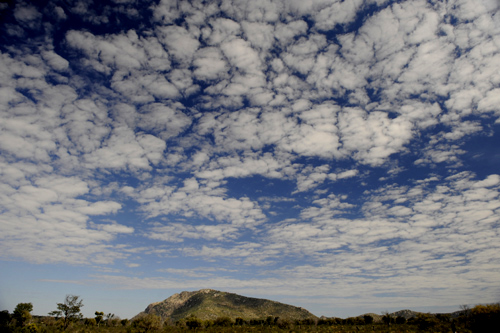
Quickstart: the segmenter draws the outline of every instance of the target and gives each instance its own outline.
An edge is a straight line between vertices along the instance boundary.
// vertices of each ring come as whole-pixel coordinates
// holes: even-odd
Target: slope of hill
[[[135,318],[151,313],[159,316],[164,320],[170,320],[175,321],[193,315],[202,320],[215,319],[219,317],[226,316],[233,319],[240,317],[247,320],[252,319],[264,319],[269,316],[278,317],[282,319],[318,319],[313,314],[302,308],[273,301],[262,299],[247,297],[231,293],[208,289],[202,289],[202,290],[190,292],[184,291],[179,294],[175,294],[163,301],[150,304],[142,313],[138,314]]]
[[[394,312],[390,314],[393,317],[402,317],[408,320],[408,319],[417,317],[421,312],[411,311],[413,310],[404,309],[406,310],[401,310]]]
[[[417,317],[420,312],[418,312],[410,310],[404,309],[406,310],[400,310],[389,314],[392,318],[403,317],[408,320],[408,319],[412,318]],[[370,316],[374,319],[373,320],[375,323],[382,322],[382,317],[384,316],[383,314],[369,313],[365,313],[365,314],[357,316],[357,317],[363,319],[365,315],[366,316]]]

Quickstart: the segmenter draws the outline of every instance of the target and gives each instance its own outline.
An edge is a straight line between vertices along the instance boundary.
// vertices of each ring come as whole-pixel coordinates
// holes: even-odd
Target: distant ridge
[[[253,319],[264,319],[269,316],[278,317],[282,319],[292,320],[297,319],[317,319],[317,317],[308,311],[302,308],[265,299],[261,299],[242,296],[232,293],[224,292],[211,289],[201,289],[203,290],[189,292],[185,291],[171,296],[163,301],[150,304],[144,311],[138,314],[135,318],[141,317],[146,314],[154,314],[159,316],[164,320],[176,321],[193,315],[200,319],[205,320],[214,319],[225,316],[234,319],[240,317],[246,320]]]

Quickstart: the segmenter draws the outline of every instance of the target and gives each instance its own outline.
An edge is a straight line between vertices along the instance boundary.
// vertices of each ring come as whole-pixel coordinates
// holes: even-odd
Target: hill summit
[[[164,320],[176,321],[193,315],[200,319],[205,320],[214,319],[225,316],[234,319],[240,317],[246,320],[253,319],[264,319],[269,316],[278,317],[284,319],[318,319],[313,314],[302,308],[269,300],[247,297],[232,293],[219,291],[211,289],[201,289],[203,290],[189,292],[185,291],[171,296],[163,301],[150,304],[145,310],[136,316],[136,318],[146,314],[154,314],[159,316]]]

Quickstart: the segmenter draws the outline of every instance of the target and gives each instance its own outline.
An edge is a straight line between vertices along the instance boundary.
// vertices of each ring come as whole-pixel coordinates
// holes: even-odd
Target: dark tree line
[[[202,320],[193,315],[189,317],[176,322],[162,321],[159,316],[152,314],[144,315],[131,321],[126,319],[122,320],[111,313],[96,311],[94,318],[83,318],[81,311],[84,302],[78,296],[67,295],[63,303],[57,303],[57,310],[50,312],[49,316],[43,317],[32,316],[33,307],[32,303],[19,303],[11,314],[6,310],[0,312],[0,332],[11,333],[55,333],[59,332],[84,333],[96,332],[125,333],[202,332],[309,332],[412,332],[455,332],[476,333],[500,331],[500,304],[478,305],[472,308],[463,307],[458,317],[447,314],[419,314],[415,317],[408,319],[401,316],[395,317],[385,313],[377,323],[371,315],[347,318],[329,318],[292,320],[271,316],[260,319],[251,319],[223,317],[219,317],[213,320]]]

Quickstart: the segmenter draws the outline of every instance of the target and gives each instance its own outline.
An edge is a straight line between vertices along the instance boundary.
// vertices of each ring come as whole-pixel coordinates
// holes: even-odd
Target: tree
[[[65,302],[63,303],[57,303],[58,310],[53,311],[48,314],[58,317],[63,316],[64,320],[63,324],[65,330],[69,326],[70,322],[82,318],[82,315],[80,311],[81,307],[83,307],[83,300],[78,300],[80,296],[72,295],[66,295]]]
[[[471,317],[470,325],[473,332],[487,332],[498,331],[498,328],[500,328],[500,303],[496,304],[478,305],[470,310],[470,319]]]
[[[162,326],[161,319],[159,316],[150,313],[137,319],[132,322],[131,327],[131,332],[143,333],[152,332],[160,330]]]
[[[96,320],[93,318],[86,318],[84,322],[85,327],[86,326],[90,326],[91,327],[96,326]]]
[[[0,328],[6,328],[9,324],[11,320],[11,316],[8,310],[4,310],[0,311]]]
[[[439,324],[439,320],[433,315],[431,314],[419,313],[416,318],[415,322],[416,322],[420,330],[428,330],[434,328]]]
[[[368,324],[372,324],[374,320],[372,316],[370,315],[364,315],[363,318],[364,319],[364,323],[368,325]]]
[[[386,325],[390,326],[391,324],[394,320],[392,316],[387,312],[385,312],[382,318],[382,320]]]
[[[102,321],[103,320],[104,312],[102,312],[96,311],[95,314],[95,318],[97,326],[99,327],[99,325]]]
[[[242,317],[239,317],[235,318],[235,325],[240,326],[242,326],[246,324],[246,323],[245,319],[241,318]]]
[[[214,321],[214,325],[217,326],[224,327],[228,327],[232,326],[233,323],[231,318],[227,316],[223,316],[216,318]]]
[[[112,320],[115,316],[114,314],[110,313],[109,312],[106,316],[106,325],[108,326],[112,326]]]
[[[202,328],[203,324],[203,322],[195,316],[193,315],[192,315],[186,319],[185,324],[189,329],[195,329]]]
[[[28,324],[31,319],[31,314],[29,313],[33,310],[33,306],[32,303],[18,303],[13,313],[13,318],[16,319],[16,325],[20,327],[20,326],[24,326]]]

